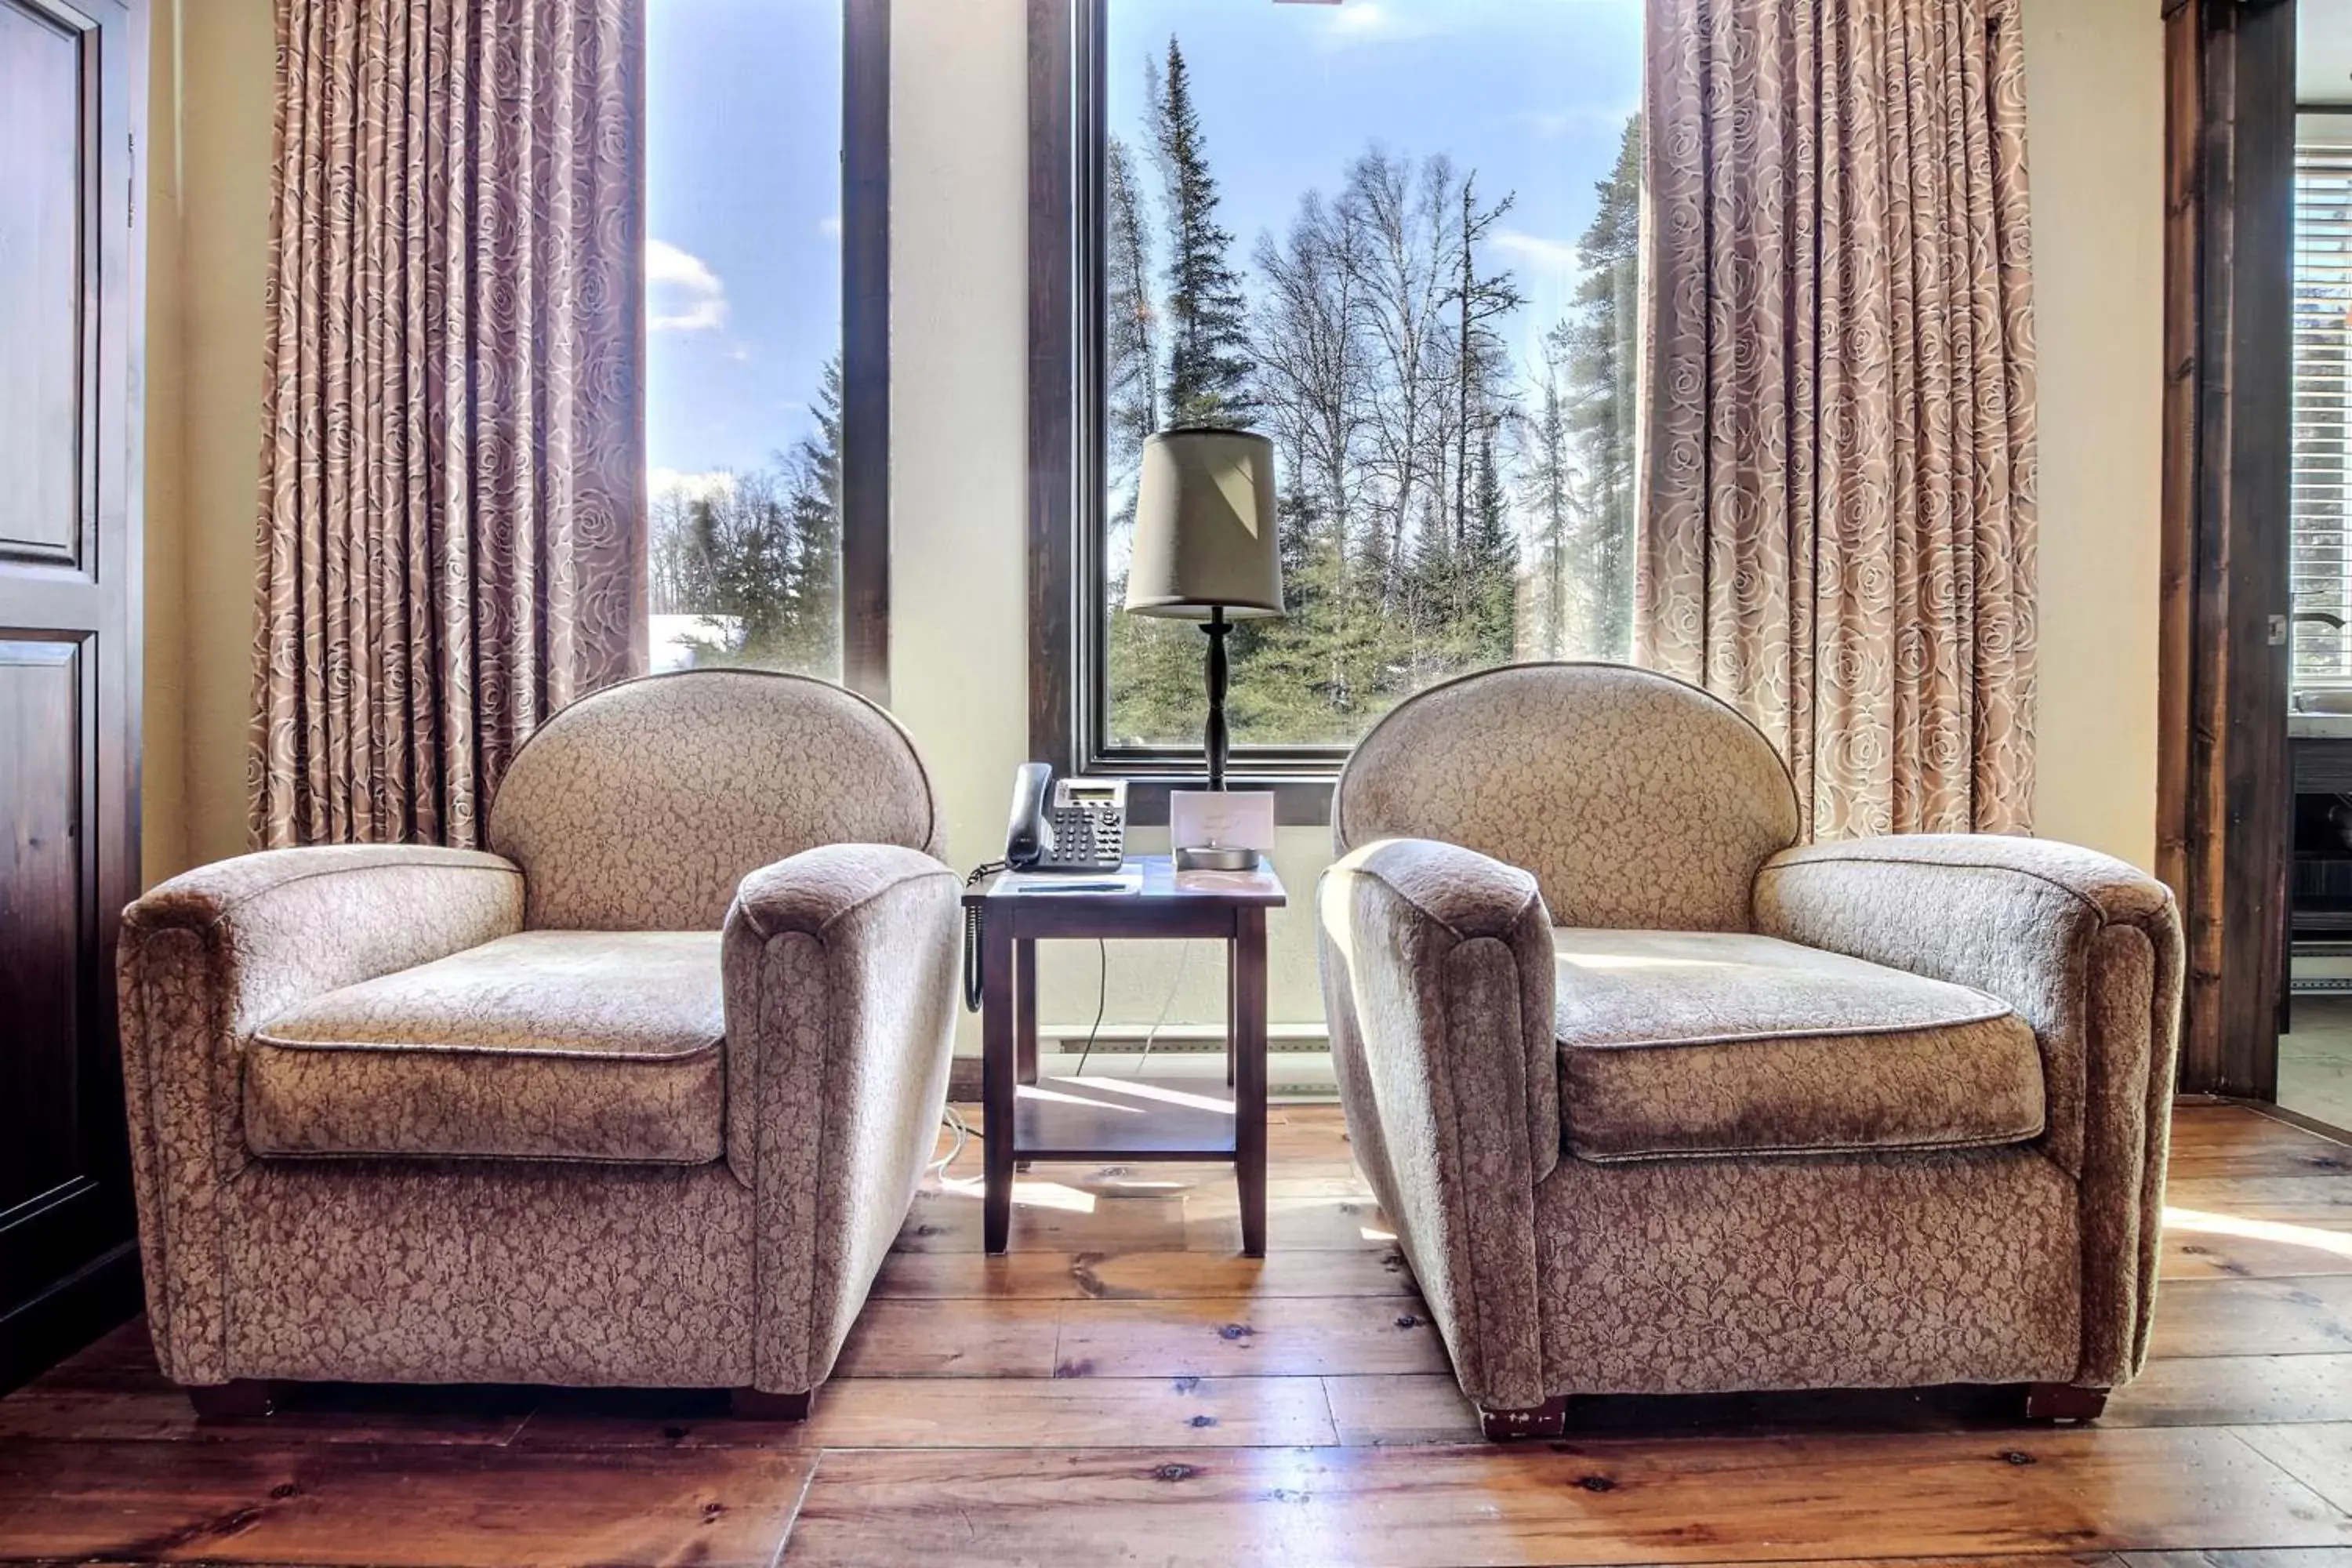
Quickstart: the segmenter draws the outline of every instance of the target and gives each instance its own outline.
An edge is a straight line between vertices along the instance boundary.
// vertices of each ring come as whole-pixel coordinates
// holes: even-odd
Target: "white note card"
[[[1276,796],[1266,791],[1228,791],[1224,792],[1171,792],[1171,845],[1179,847],[1245,847],[1270,854],[1276,847]]]

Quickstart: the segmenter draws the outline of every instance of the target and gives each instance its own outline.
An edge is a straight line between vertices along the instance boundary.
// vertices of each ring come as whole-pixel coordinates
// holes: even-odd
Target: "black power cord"
[[[1073,1076],[1082,1078],[1103,1020],[1107,1001],[1107,942],[1097,938],[1098,955],[1097,1005],[1076,1070]]]
[[[982,1008],[982,957],[981,948],[981,910],[978,905],[967,905],[965,910],[963,960],[963,994],[966,1012],[978,1014]],[[1008,861],[998,860],[982,863],[966,877],[965,885],[968,889],[988,875],[1008,868]]]
[[[963,960],[963,994],[966,1011],[976,1014],[983,1010],[983,965],[981,940],[981,910],[976,904],[965,909]],[[1080,1057],[1076,1076],[1083,1076],[1107,1010],[1108,942],[1098,938],[1097,1007]],[[965,879],[966,888],[978,883],[983,877],[1007,868],[1007,861],[987,861],[975,868]]]

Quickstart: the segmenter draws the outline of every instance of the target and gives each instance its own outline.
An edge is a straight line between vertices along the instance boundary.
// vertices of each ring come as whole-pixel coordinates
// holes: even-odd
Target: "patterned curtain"
[[[1791,762],[1811,832],[1822,837],[1919,830],[2025,831],[2033,789],[2035,509],[2034,367],[2019,0],[1654,0],[1647,88],[1650,256],[1648,395],[1637,596],[1637,658],[1717,691],[1753,718]]]
[[[643,516],[643,0],[279,0],[277,128],[258,561],[255,718],[249,763],[250,829],[257,846],[396,839],[476,846],[496,781],[534,724],[580,694],[643,668],[646,579]]]

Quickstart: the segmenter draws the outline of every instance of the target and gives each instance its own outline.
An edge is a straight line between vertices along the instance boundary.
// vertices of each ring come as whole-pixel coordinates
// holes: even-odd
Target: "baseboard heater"
[[[1223,1034],[1217,1025],[1164,1026],[1152,1037],[1148,1059],[1143,1049],[1148,1030],[1143,1025],[1105,1025],[1096,1035],[1090,1054],[1086,1049],[1087,1031],[1083,1021],[1076,1026],[1041,1024],[1039,1030],[1039,1069],[1045,1077],[1076,1075],[1083,1054],[1088,1077],[1198,1078],[1222,1085],[1223,1075]],[[1337,1100],[1337,1092],[1327,1033],[1320,1025],[1275,1025],[1268,1028],[1268,1094],[1271,1100],[1296,1103]],[[981,1087],[981,1061],[976,1055],[955,1058],[951,1099],[978,1100]]]

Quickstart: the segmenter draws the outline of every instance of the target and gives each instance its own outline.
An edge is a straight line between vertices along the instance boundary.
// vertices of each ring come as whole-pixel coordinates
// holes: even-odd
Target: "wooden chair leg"
[[[2026,1385],[2024,1392],[2024,1414],[2027,1420],[2041,1422],[2092,1422],[2102,1416],[2110,1391],[2103,1387],[2087,1387],[2058,1383],[2036,1383]]]
[[[200,1422],[268,1417],[274,1412],[278,1393],[277,1385],[268,1380],[239,1379],[217,1384],[187,1384],[184,1390]]]
[[[734,1418],[746,1421],[802,1422],[808,1418],[813,1405],[814,1390],[794,1394],[779,1394],[749,1387],[737,1387],[730,1392],[730,1410]]]
[[[1515,1409],[1477,1406],[1484,1436],[1495,1441],[1561,1436],[1565,1433],[1568,1400],[1565,1396],[1556,1396],[1537,1406]]]

